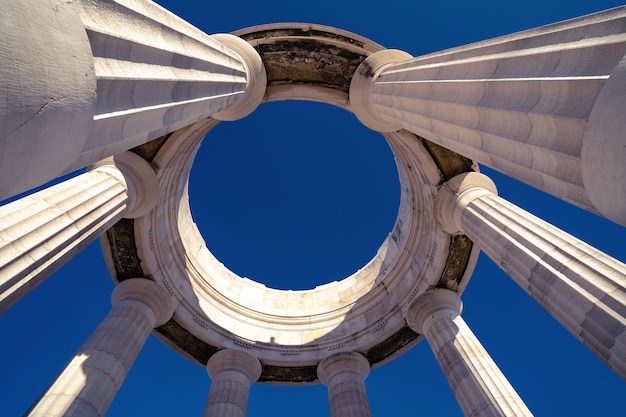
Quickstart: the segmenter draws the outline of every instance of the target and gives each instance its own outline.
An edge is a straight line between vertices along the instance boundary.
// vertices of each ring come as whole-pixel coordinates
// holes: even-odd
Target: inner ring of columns
[[[120,222],[102,239],[105,256],[113,276],[120,281],[131,275],[149,277],[169,292],[177,303],[174,318],[156,331],[166,343],[203,365],[213,353],[224,348],[246,349],[264,364],[260,382],[287,383],[308,383],[317,380],[315,369],[320,360],[337,351],[358,351],[373,365],[380,364],[400,354],[421,339],[406,323],[406,310],[413,299],[434,286],[463,291],[479,253],[464,236],[451,236],[436,223],[434,204],[440,185],[450,177],[476,168],[471,162],[405,131],[383,134],[395,156],[401,188],[400,207],[394,228],[371,261],[350,277],[305,291],[276,290],[237,275],[225,268],[208,250],[191,216],[187,191],[189,173],[200,142],[220,121],[209,118],[140,147],[136,151],[156,167],[161,193],[156,209],[131,224]],[[262,58],[268,74],[265,102],[293,99],[318,101],[350,110],[348,91],[352,76],[360,63],[369,55],[382,49],[380,45],[350,33],[327,27],[296,24],[254,26],[236,33],[256,48]],[[123,271],[133,249],[138,263],[135,271]],[[123,247],[130,233],[136,247]]]

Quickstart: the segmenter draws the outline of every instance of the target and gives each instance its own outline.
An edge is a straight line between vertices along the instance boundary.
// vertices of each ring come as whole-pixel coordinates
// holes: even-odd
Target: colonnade
[[[6,16],[34,13],[52,23],[40,28],[3,28],[2,48],[20,50],[8,67],[8,85],[24,77],[23,68],[31,66],[31,78],[45,80],[35,90],[8,90],[7,102],[25,103],[23,107],[0,107],[0,156],[0,198],[8,197],[78,168],[92,165],[88,172],[0,207],[0,314],[123,217],[141,217],[153,208],[160,189],[152,166],[127,150],[208,116],[231,121],[251,113],[264,97],[266,78],[260,56],[245,41],[230,35],[208,36],[151,2],[86,1],[64,2],[47,0],[30,9],[26,2],[7,2]],[[626,18],[626,8],[621,8],[420,58],[388,49],[372,55],[357,69],[350,90],[351,107],[364,124],[380,131],[404,129],[626,226],[626,168],[623,142],[626,36],[621,28]],[[442,184],[436,204],[437,220],[448,234],[465,234],[566,328],[618,374],[626,379],[626,266],[496,195],[495,185],[481,173],[465,173]],[[103,416],[151,330],[170,319],[175,309],[169,294],[149,279],[135,278],[121,282],[112,294],[113,308],[52,385],[28,413],[33,416]],[[407,311],[407,324],[427,339],[466,416],[523,416],[532,415],[461,317],[459,295],[447,289],[433,289],[412,301]],[[206,366],[212,381],[204,416],[245,416],[249,389],[262,373],[260,359],[244,351],[224,349],[211,356]],[[339,352],[321,359],[316,374],[328,390],[332,417],[371,416],[364,382],[371,366],[359,352]],[[36,72],[44,66],[30,65],[34,55],[58,69],[53,78]],[[59,31],[43,38],[32,30]],[[63,56],[73,65],[57,65]]]
[[[169,294],[151,280],[143,278],[133,278],[121,282],[114,290],[112,297],[113,308],[53,383],[26,414],[30,416],[104,416],[152,329],[168,321],[175,309]],[[461,302],[457,293],[446,289],[434,289],[416,299],[410,307],[407,320],[414,330],[424,334],[444,372],[464,414],[468,416],[532,416],[530,412],[460,316]],[[223,349],[211,356],[206,366],[212,381],[204,411],[203,417],[245,417],[250,387],[261,376],[262,366],[258,358],[243,350]],[[358,352],[342,351],[328,356],[319,363],[317,370],[318,379],[328,388],[331,417],[372,416],[364,382],[371,368],[366,358]]]
[[[104,416],[152,329],[167,322],[174,312],[175,307],[168,293],[149,279],[133,278],[121,282],[114,290],[112,297],[113,308],[53,383],[25,415],[31,416]],[[466,416],[528,416],[532,415],[460,316],[461,303],[457,294],[447,289],[435,289],[416,299],[410,307],[407,320],[413,329],[425,335],[450,384],[462,410]],[[207,370],[212,380],[203,417],[245,417],[250,387],[261,376],[262,366],[258,358],[243,350],[223,349],[211,356],[207,364]],[[322,360],[317,369],[318,378],[328,389],[331,417],[372,416],[364,382],[371,368],[366,358],[358,352],[345,351],[332,354]]]
[[[624,283],[626,265],[606,255],[497,196],[495,186],[489,178],[480,173],[464,173],[443,184],[436,203],[438,221],[449,234],[465,234],[550,313],[621,376],[626,378],[626,357],[625,338],[626,297]],[[83,242],[92,240],[123,216],[139,216],[151,209],[158,189],[154,172],[143,159],[132,153],[127,152],[102,161],[87,173],[5,206],[11,208],[3,219],[11,219],[13,226],[3,229],[3,238],[23,224],[33,227],[30,236],[17,234],[11,243],[12,253],[29,248],[30,256],[13,256],[3,271],[2,278],[12,274],[18,277],[3,293],[3,307],[7,308],[70,256],[81,248],[74,237],[83,235]],[[151,330],[169,319],[174,310],[169,294],[148,279],[137,278],[121,282],[113,293],[113,309],[50,388],[33,408],[30,415],[103,415]],[[413,301],[407,312],[407,322],[412,329],[426,337],[465,415],[470,416],[516,416],[532,415],[460,316],[461,303],[457,293],[444,289],[433,289]],[[204,416],[245,416],[249,387],[262,375],[259,359],[246,352],[222,349],[208,360],[207,369],[213,381]],[[332,416],[370,416],[364,381],[369,372],[369,363],[359,352],[340,352],[322,359],[318,367],[318,377],[328,388]],[[56,240],[55,236],[65,234],[70,237]],[[67,199],[56,202],[63,195]]]

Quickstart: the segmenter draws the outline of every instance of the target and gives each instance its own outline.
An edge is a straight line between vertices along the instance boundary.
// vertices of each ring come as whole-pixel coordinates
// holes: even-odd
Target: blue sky
[[[203,143],[191,175],[191,209],[212,252],[233,271],[275,287],[304,288],[342,278],[364,265],[390,230],[397,212],[398,186],[391,153],[381,136],[361,126],[353,116],[341,110],[315,103],[284,102],[264,105],[243,121],[222,123]],[[318,23],[349,30],[388,47],[402,49],[416,56],[621,5],[614,1],[475,1],[399,2],[315,1],[305,2],[257,1],[221,2],[165,0],[159,3],[208,33],[228,32],[254,25],[290,21]],[[551,318],[483,254],[464,296],[464,318],[536,416],[625,416],[626,384]],[[0,416],[21,416],[64,366],[109,310],[112,286],[97,243],[92,245],[0,318],[2,370],[0,376]],[[110,410],[108,416],[200,416],[211,383],[204,368],[184,359],[151,335]],[[453,417],[462,415],[426,342],[422,342],[402,357],[372,371],[366,383],[374,416],[411,415]],[[495,181],[503,197],[619,259],[626,262],[626,229],[483,168]],[[248,416],[328,416],[328,404],[325,386],[283,387],[256,384],[251,389]]]

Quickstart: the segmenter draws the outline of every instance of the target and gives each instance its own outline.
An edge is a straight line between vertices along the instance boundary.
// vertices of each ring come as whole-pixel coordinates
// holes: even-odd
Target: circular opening
[[[393,227],[398,211],[400,194],[398,176],[392,152],[382,136],[362,126],[353,115],[341,109],[319,103],[290,101],[264,104],[242,121],[222,123],[202,142],[191,171],[189,187],[189,197],[192,214],[209,250],[231,271],[275,289],[303,290],[345,278],[355,272],[372,258]]]

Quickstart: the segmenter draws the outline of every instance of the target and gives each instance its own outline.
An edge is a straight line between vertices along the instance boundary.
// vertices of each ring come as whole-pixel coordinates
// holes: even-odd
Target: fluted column
[[[331,417],[371,417],[371,412],[364,381],[370,370],[370,364],[364,356],[356,352],[339,352],[323,359],[318,366],[317,371],[318,378],[328,389]]]
[[[4,199],[42,184],[60,175],[78,156],[88,137],[95,110],[96,94],[96,78],[90,45],[79,16],[72,4],[58,0],[43,0],[35,2],[27,0],[3,1],[2,8],[2,24],[0,28],[0,54],[2,61],[0,68],[0,77],[2,84],[0,91],[0,184],[0,200]]]
[[[96,107],[90,136],[77,159],[67,170],[80,167],[138,145],[207,117],[226,111],[226,120],[238,119],[250,113],[262,100],[266,85],[266,74],[259,55],[246,41],[231,35],[209,36],[155,3],[146,1],[102,0],[98,1],[80,0],[75,3],[93,52],[97,87]]]
[[[173,314],[174,308],[168,293],[148,279],[137,278],[124,281],[117,286],[112,295],[113,308],[55,381],[31,409],[27,412],[27,416],[56,417],[54,416],[99,417],[104,416],[152,329],[167,322]]]
[[[132,0],[79,0],[71,2],[52,0],[34,3],[26,0],[16,0],[3,11],[3,18],[9,23],[0,27],[0,53],[9,59],[0,70],[6,88],[0,94],[0,177],[4,179],[0,192],[0,200],[51,180],[61,174],[89,165],[210,116],[225,120],[242,118],[254,110],[263,99],[266,85],[265,69],[256,50],[240,38],[230,35],[209,36],[152,1]],[[46,24],[32,26],[33,17]]]
[[[51,275],[65,263],[123,217],[131,218],[143,216],[156,204],[159,188],[155,172],[145,160],[130,151],[99,162],[93,170],[8,204],[0,208],[0,314],[24,296]]]
[[[425,336],[465,416],[474,417],[533,416],[460,315],[462,304],[460,299],[455,292],[445,289],[437,289],[428,292],[413,301],[407,314],[407,322],[412,329]]]
[[[250,385],[258,380],[261,374],[262,368],[258,359],[246,352],[236,350],[226,349],[218,352],[211,356],[207,364],[207,370],[212,380],[208,397],[202,417],[245,417],[247,408]]]
[[[626,149],[623,145],[623,133],[626,129],[625,111],[626,83],[626,34],[624,30],[626,6],[579,18],[412,59],[399,51],[381,51],[367,58],[356,71],[350,89],[351,106],[357,116],[365,125],[380,131],[406,129],[440,145],[588,210],[601,213],[612,220],[626,226],[626,163]]]
[[[454,234],[465,234],[515,281],[567,329],[597,355],[621,377],[626,379],[626,265],[497,196],[493,182],[484,175],[476,173],[465,173],[453,178],[444,184],[437,199],[437,218],[447,232]]]

